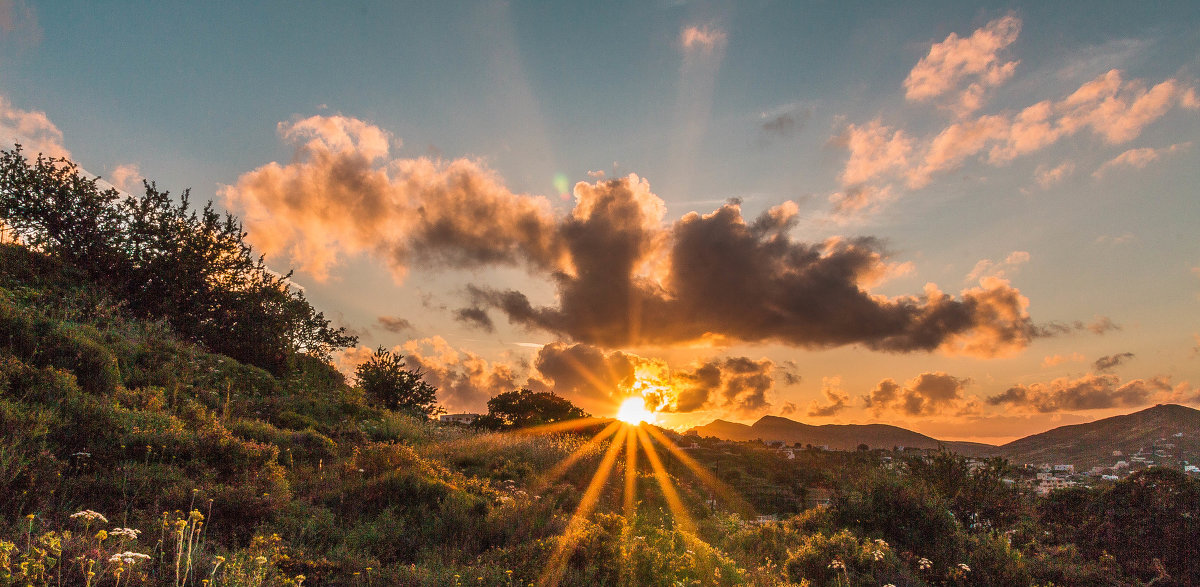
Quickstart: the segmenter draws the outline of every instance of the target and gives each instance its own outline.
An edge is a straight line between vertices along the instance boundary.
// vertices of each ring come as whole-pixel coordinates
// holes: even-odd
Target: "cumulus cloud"
[[[462,308],[455,311],[455,319],[475,328],[489,333],[494,332],[495,328],[492,320],[485,310],[475,307],[470,308]]]
[[[70,154],[63,142],[63,134],[44,112],[25,110],[16,107],[5,97],[0,95],[0,139],[7,147],[20,143],[27,154],[34,156],[40,153],[49,157],[70,158]]]
[[[880,381],[864,399],[864,404],[878,417],[886,412],[897,411],[910,416],[922,416],[939,414],[949,409],[961,409],[965,407],[963,389],[971,380],[958,378],[942,372],[926,372],[915,377],[902,386],[893,379],[889,378]]]
[[[1097,372],[1105,372],[1114,369],[1129,360],[1133,359],[1135,355],[1129,352],[1120,353],[1101,357],[1094,362],[1094,367]]]
[[[726,44],[727,34],[722,30],[712,25],[694,25],[683,28],[680,34],[680,43],[683,49],[688,52],[696,51],[704,53],[711,53],[716,49],[721,48]]]
[[[302,270],[322,279],[343,256],[368,253],[385,260],[399,280],[413,264],[431,269],[518,265],[551,280],[557,290],[557,305],[536,307],[522,291],[469,287],[470,303],[456,317],[486,329],[494,309],[519,326],[550,332],[573,341],[609,347],[706,342],[775,342],[812,349],[860,343],[872,349],[895,352],[930,351],[996,356],[1022,349],[1036,332],[1027,313],[1028,301],[1005,280],[990,276],[956,298],[929,284],[920,295],[889,297],[872,294],[868,288],[904,267],[888,262],[882,243],[868,237],[805,243],[790,236],[797,223],[798,205],[788,201],[748,220],[735,200],[706,215],[691,213],[669,225],[664,223],[665,203],[637,176],[574,185],[575,206],[567,215],[555,214],[545,198],[511,193],[492,172],[475,161],[390,158],[389,148],[395,141],[377,127],[343,116],[318,116],[280,125],[280,134],[297,148],[294,161],[286,165],[271,163],[247,173],[221,191],[233,207],[242,209],[250,239],[268,254],[286,253]]]
[[[1122,383],[1118,376],[1109,374],[1088,374],[1076,379],[1062,377],[1049,382],[1014,386],[1000,394],[987,398],[987,403],[994,405],[1004,405],[1024,411],[1046,413],[1064,411],[1085,410],[1142,406],[1156,398],[1161,399],[1190,394],[1190,387],[1185,383],[1173,387],[1169,378],[1160,376],[1147,379],[1136,379]]]
[[[1129,167],[1137,169],[1143,169],[1151,163],[1163,157],[1180,151],[1184,151],[1190,148],[1193,142],[1180,143],[1157,149],[1151,148],[1140,148],[1127,150],[1098,167],[1092,176],[1099,180],[1112,170],[1122,167]]]
[[[985,277],[998,278],[1005,278],[1010,272],[1014,272],[1018,268],[1029,261],[1030,257],[1029,253],[1024,251],[1012,251],[1003,261],[995,262],[986,259],[981,260],[976,264],[966,277],[966,281],[973,282]]]
[[[389,316],[378,316],[377,321],[378,325],[389,332],[398,333],[415,328],[413,324],[405,318]]]
[[[900,130],[894,130],[884,124],[877,118],[864,126],[848,124],[840,137],[836,138],[835,143],[846,147],[850,154],[840,178],[844,185],[855,185],[863,183],[889,171],[906,167],[913,149],[913,139]]]
[[[448,161],[426,158],[392,159],[388,156],[391,141],[386,132],[360,120],[342,116],[317,116],[278,125],[281,136],[295,147],[294,161],[285,165],[274,162],[242,175],[234,185],[220,189],[230,206],[240,209],[251,240],[269,255],[284,253],[302,270],[322,280],[342,256],[369,253],[386,259],[397,279],[402,279],[410,266],[476,267],[493,264],[553,266],[556,254],[553,237],[554,221],[546,198],[513,194],[491,171],[474,161],[463,159]]]
[[[708,408],[722,408],[731,410],[745,415],[760,412],[770,408],[769,394],[773,389],[775,364],[766,358],[756,360],[745,357],[728,357],[702,363],[676,372],[673,377],[677,391],[674,399],[666,403],[666,411],[685,412]]]
[[[924,101],[950,94],[955,94],[946,106],[961,115],[981,108],[988,89],[1001,85],[1013,75],[1019,61],[1005,61],[1000,54],[1017,39],[1023,22],[1015,16],[1009,15],[993,21],[964,38],[952,32],[944,41],[934,44],[927,55],[911,70],[904,83],[906,98],[911,101]],[[960,87],[965,82],[966,88]]]
[[[115,187],[126,192],[135,193],[140,191],[144,177],[141,173],[140,168],[137,164],[122,164],[113,169],[110,175],[110,183]]]
[[[838,375],[833,377],[823,377],[822,382],[822,392],[827,403],[822,404],[815,400],[811,402],[807,413],[808,417],[828,417],[836,415],[845,409],[849,396],[841,388],[841,379]]]
[[[438,389],[438,401],[450,411],[485,412],[487,400],[498,394],[526,386],[527,377],[521,375],[529,370],[517,364],[501,362],[490,362],[470,351],[455,349],[439,336],[419,340],[409,341],[393,350],[403,355],[406,368],[419,370],[426,382]]]

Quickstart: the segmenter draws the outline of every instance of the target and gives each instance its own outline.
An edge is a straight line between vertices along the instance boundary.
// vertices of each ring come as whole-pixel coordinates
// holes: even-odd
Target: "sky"
[[[212,200],[243,219],[251,243],[336,323],[359,335],[360,346],[334,358],[348,374],[378,346],[394,349],[439,389],[439,400],[450,412],[483,412],[491,395],[521,387],[557,392],[596,415],[612,415],[629,395],[643,396],[665,426],[681,429],[718,418],[749,423],[768,413],[814,424],[887,422],[940,438],[994,443],[1167,402],[1200,405],[1200,144],[1200,4],[1193,2],[605,2],[387,2],[303,3],[49,2],[0,0],[0,143],[69,158],[123,190],[137,192],[143,178],[200,202]]]

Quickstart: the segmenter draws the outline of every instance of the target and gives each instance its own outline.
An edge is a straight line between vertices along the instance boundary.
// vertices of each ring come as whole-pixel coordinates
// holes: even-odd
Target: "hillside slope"
[[[696,427],[689,431],[700,435],[738,441],[754,440],[781,441],[790,444],[798,443],[802,445],[827,446],[831,449],[842,450],[855,450],[861,443],[873,448],[891,449],[895,447],[934,448],[947,444],[931,437],[896,426],[881,424],[853,425],[811,425],[778,416],[764,416],[752,425],[748,425],[718,420],[706,425]]]
[[[1166,404],[1152,407],[1130,414],[1107,418],[1088,423],[1058,427],[1048,431],[1022,438],[996,448],[991,454],[1005,456],[1015,463],[1073,463],[1077,468],[1088,468],[1099,465],[1110,465],[1143,449],[1150,451],[1157,446],[1162,453],[1176,460],[1180,454],[1200,455],[1200,410],[1173,404]],[[1123,456],[1114,456],[1113,451],[1121,451]]]

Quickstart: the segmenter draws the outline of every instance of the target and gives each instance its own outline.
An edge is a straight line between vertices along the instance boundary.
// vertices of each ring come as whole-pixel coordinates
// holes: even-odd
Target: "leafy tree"
[[[589,415],[566,399],[550,392],[534,392],[528,389],[523,388],[513,391],[501,393],[489,400],[488,405],[489,413],[478,421],[479,426],[501,429],[526,427],[589,417]]]
[[[427,417],[445,412],[443,408],[436,404],[436,389],[423,380],[420,370],[406,369],[401,355],[395,354],[381,346],[375,352],[370,358],[356,369],[356,383],[366,394],[370,400],[388,409],[408,412]]]
[[[137,317],[167,321],[176,333],[211,350],[266,369],[279,377],[289,370],[300,352],[328,361],[333,350],[355,345],[356,338],[335,327],[308,303],[302,292],[290,285],[290,273],[281,275],[267,267],[262,256],[255,256],[239,220],[229,213],[219,214],[211,201],[198,210],[191,205],[187,190],[178,198],[146,181],[144,195],[121,198],[116,189],[100,189],[97,178],[86,178],[70,160],[38,156],[33,162],[26,160],[19,146],[10,151],[0,151],[0,226],[22,243],[85,271],[106,293],[125,302],[128,312]]]

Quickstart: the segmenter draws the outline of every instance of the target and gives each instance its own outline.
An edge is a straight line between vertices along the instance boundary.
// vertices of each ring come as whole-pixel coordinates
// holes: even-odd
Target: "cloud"
[[[952,32],[944,41],[932,45],[929,52],[910,72],[904,82],[906,98],[911,101],[923,101],[940,97],[953,92],[957,93],[946,106],[960,115],[966,114],[981,107],[988,89],[1001,85],[1012,76],[1019,61],[1004,61],[999,54],[1017,39],[1023,22],[1015,16],[1010,15],[993,21],[964,39]],[[964,82],[968,83],[965,88],[958,87]]]
[[[1052,356],[1045,356],[1042,362],[1042,367],[1052,367],[1067,362],[1083,362],[1086,358],[1080,353],[1074,352],[1069,355],[1056,354]]]
[[[490,317],[484,309],[476,307],[459,309],[455,313],[455,319],[475,328],[490,333],[495,331],[494,324]]]
[[[897,411],[910,416],[924,416],[940,414],[949,409],[961,409],[965,407],[963,389],[971,380],[958,378],[942,372],[926,372],[915,377],[902,386],[893,379],[889,378],[881,380],[864,399],[864,405],[878,417],[888,411]]]
[[[845,409],[849,396],[841,388],[841,377],[836,376],[832,377],[823,377],[822,382],[822,392],[826,400],[824,405],[815,400],[811,402],[807,413],[808,417],[828,417],[836,415]]]
[[[1035,171],[1035,182],[1043,189],[1047,189],[1053,185],[1058,183],[1067,177],[1073,174],[1075,167],[1072,162],[1066,161],[1057,166],[1051,168],[1045,165],[1039,165]]]
[[[1151,148],[1140,148],[1127,150],[1098,167],[1092,176],[1099,179],[1114,169],[1122,167],[1131,167],[1137,169],[1142,169],[1162,157],[1178,152],[1187,150],[1192,146],[1192,141],[1180,143],[1157,149]]]
[[[900,130],[894,130],[882,124],[881,120],[876,119],[864,126],[849,124],[835,142],[846,147],[850,154],[840,178],[843,185],[855,185],[863,183],[889,171],[906,167],[909,163],[909,157],[913,150],[913,139]]]
[[[1113,322],[1109,317],[1103,316],[1098,316],[1092,322],[1081,326],[1092,333],[1098,335],[1102,335],[1111,331],[1118,331],[1122,329],[1120,325]],[[1077,323],[1077,327],[1082,324]]]
[[[554,222],[548,199],[510,193],[494,173],[472,160],[390,159],[388,133],[363,121],[342,116],[316,116],[278,126],[281,136],[295,147],[294,161],[288,164],[270,163],[240,176],[236,184],[220,188],[230,207],[241,208],[250,239],[268,255],[285,254],[304,271],[323,281],[343,256],[370,253],[386,260],[398,281],[404,277],[411,265],[469,268],[497,264],[552,267],[555,260]]]
[[[701,52],[706,54],[711,53],[715,50],[724,47],[727,40],[727,35],[723,30],[711,25],[694,26],[694,25],[683,28],[680,34],[680,43],[683,49],[688,52]]]
[[[1118,376],[1109,374],[1088,374],[1076,379],[1058,378],[1046,383],[1036,383],[1011,387],[1003,393],[986,398],[989,405],[1003,405],[1031,412],[1048,413],[1053,412],[1142,406],[1150,402],[1152,398],[1185,392],[1189,390],[1185,383],[1180,387],[1173,388],[1168,377],[1155,377],[1148,379],[1137,379],[1122,383]]]
[[[457,316],[486,329],[491,309],[502,313],[514,324],[559,335],[566,340],[608,347],[689,343],[772,342],[807,348],[824,348],[854,344],[888,352],[940,351],[996,357],[1022,349],[1037,332],[1027,313],[1028,300],[1002,279],[991,277],[954,298],[930,283],[920,295],[889,297],[872,294],[868,288],[904,267],[889,263],[882,243],[869,237],[828,239],[819,243],[803,243],[790,236],[797,223],[798,206],[788,201],[747,220],[735,200],[706,215],[691,213],[667,225],[664,202],[637,176],[574,185],[575,207],[567,214],[555,214],[546,198],[511,193],[493,172],[475,161],[390,158],[391,139],[385,132],[362,121],[341,116],[316,116],[279,126],[281,136],[295,146],[295,159],[289,164],[270,163],[245,174],[221,191],[232,207],[242,209],[250,240],[269,255],[285,254],[303,270],[321,279],[345,256],[367,253],[385,261],[399,280],[411,266],[439,269],[517,265],[552,281],[557,291],[557,305],[536,307],[522,291],[469,287],[470,304]]]
[[[760,130],[764,137],[764,144],[766,138],[789,138],[802,131],[813,114],[811,108],[801,107],[794,104],[790,104],[769,112],[762,112],[761,117]]]
[[[453,349],[441,336],[419,340],[409,341],[393,351],[403,354],[406,368],[419,370],[426,382],[438,389],[437,400],[451,412],[486,412],[486,402],[493,396],[525,386],[526,377],[520,375],[529,369],[521,365],[502,362],[489,362],[471,351]]]
[[[415,328],[409,320],[400,317],[384,316],[378,316],[377,323],[385,330],[395,333],[398,333]]]
[[[727,357],[705,362],[676,372],[673,377],[677,391],[675,398],[667,404],[666,411],[685,412],[708,408],[724,408],[746,415],[761,412],[771,407],[768,397],[774,386],[774,362],[764,358],[756,360],[745,357]]]
[[[122,164],[113,169],[110,175],[110,183],[115,187],[125,192],[136,193],[140,191],[142,187],[142,181],[146,178],[141,174],[140,167],[136,164]]]
[[[39,43],[42,37],[42,30],[38,23],[37,15],[33,8],[22,0],[0,0],[0,30],[3,34],[3,38],[15,40],[18,48],[30,47]]]
[[[996,278],[1005,278],[1009,272],[1013,272],[1022,265],[1028,262],[1030,258],[1030,253],[1023,251],[1012,251],[1002,262],[995,262],[986,259],[978,261],[966,278],[966,282],[973,282],[985,277]]]
[[[619,399],[632,394],[642,394],[661,411],[683,413],[706,409],[723,409],[745,414],[760,412],[770,407],[767,395],[773,391],[775,364],[767,359],[752,359],[745,357],[725,357],[697,363],[684,367],[672,368],[664,361],[622,351],[608,351],[591,345],[556,342],[542,347],[533,363],[543,385],[559,394],[596,405],[605,402],[615,405]]]
[[[44,112],[23,110],[12,105],[6,97],[0,95],[0,141],[7,145],[21,144],[26,154],[34,156],[40,153],[49,157],[68,158],[72,156],[63,144],[63,134],[50,120]]]
[[[795,221],[795,205],[773,208],[749,223],[742,217],[740,205],[732,201],[709,215],[687,214],[666,231],[652,229],[662,206],[645,183],[629,179],[576,188],[580,203],[565,229],[567,254],[576,271],[556,274],[559,306],[535,307],[521,292],[474,288],[475,303],[500,310],[514,323],[580,341],[609,347],[708,342],[774,342],[813,349],[855,344],[892,352],[941,350],[954,354],[1000,356],[1023,348],[1035,331],[1027,312],[1028,300],[1002,279],[986,279],[956,299],[929,283],[922,295],[891,298],[870,294],[863,284],[876,282],[891,271],[879,242],[871,238],[831,239],[819,244],[796,243],[788,234]],[[661,264],[652,263],[656,254],[661,254]]]
[[[1095,243],[1100,244],[1122,245],[1135,241],[1137,236],[1130,232],[1126,232],[1119,235],[1102,235],[1096,238]]]
[[[832,142],[845,147],[849,154],[840,177],[844,195],[834,194],[835,214],[843,215],[873,208],[871,194],[893,195],[891,189],[902,185],[911,190],[923,189],[938,175],[958,168],[973,159],[992,166],[1006,166],[1015,159],[1039,151],[1065,138],[1089,129],[1106,144],[1120,144],[1136,138],[1146,126],[1159,119],[1175,105],[1191,109],[1196,90],[1171,77],[1151,87],[1142,79],[1124,80],[1120,71],[1114,69],[1096,77],[1061,99],[1039,101],[1015,113],[1007,112],[960,118],[929,137],[914,137],[877,119],[864,126],[849,124]],[[1044,187],[1067,176],[1074,168],[1061,166],[1051,169],[1042,168],[1037,180]],[[1129,158],[1143,161],[1149,154],[1136,150]]]
[[[1120,353],[1101,357],[1094,362],[1094,367],[1097,372],[1105,372],[1114,369],[1128,360],[1133,359],[1135,355],[1129,352]]]

